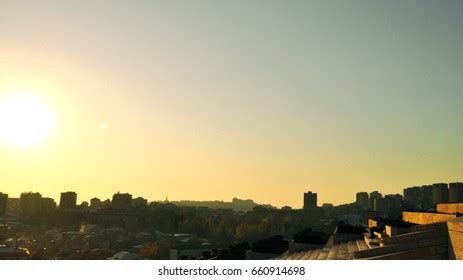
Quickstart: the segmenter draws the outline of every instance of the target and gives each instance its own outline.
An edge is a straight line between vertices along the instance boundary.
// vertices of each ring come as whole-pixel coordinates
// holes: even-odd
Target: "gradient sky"
[[[76,190],[79,202],[93,197],[108,198],[116,191],[127,192],[153,200],[165,199],[228,200],[234,197],[251,198],[258,202],[302,207],[302,192],[309,190],[319,193],[319,202],[343,203],[353,201],[357,191],[379,190],[384,193],[402,193],[402,188],[415,185],[463,180],[463,1],[140,1],[34,1],[0,0],[0,95],[16,91],[37,92],[56,115],[57,125],[45,143],[27,151],[20,151],[0,145],[0,190],[14,197],[25,191],[39,191],[45,196],[58,198],[61,191]]]

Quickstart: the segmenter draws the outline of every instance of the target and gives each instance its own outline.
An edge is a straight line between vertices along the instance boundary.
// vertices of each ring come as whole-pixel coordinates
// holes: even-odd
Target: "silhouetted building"
[[[14,198],[8,197],[7,201],[6,210],[6,214],[8,215],[19,216],[19,205],[20,199],[18,198]]]
[[[41,201],[41,213],[45,214],[49,214],[56,210],[57,206],[55,201],[51,198],[42,198]]]
[[[145,207],[146,207],[148,203],[147,204],[147,199],[145,199],[142,197],[138,197],[132,200],[132,207],[136,208]]]
[[[403,196],[399,194],[388,194],[390,195],[385,195],[384,199],[385,198],[387,200],[387,204],[390,205],[391,208],[397,209],[401,209],[403,205]]]
[[[132,195],[127,193],[123,194],[124,193],[119,193],[114,194],[112,199],[111,206],[112,208],[117,209],[126,209],[131,208],[132,204]]]
[[[369,198],[369,203],[370,209],[375,209],[375,199],[380,199],[382,198],[382,194],[379,192],[377,191],[373,191],[375,192],[371,192]]]
[[[448,185],[445,183],[438,183],[432,185],[433,189],[432,198],[433,198],[433,202],[435,205],[441,203],[448,203],[449,199],[449,192]]]
[[[0,216],[2,216],[6,214],[7,204],[8,199],[8,195],[4,193],[0,192]]]
[[[428,210],[434,207],[433,202],[433,186],[431,185],[425,185],[421,187],[422,197],[422,209],[424,210]]]
[[[40,214],[42,206],[42,197],[40,193],[35,193],[30,192],[26,193],[22,193],[20,197],[20,219],[28,219],[34,216],[36,216]]]
[[[102,203],[100,199],[95,197],[96,198],[92,198],[90,201],[90,207],[93,208],[100,208],[102,205]]]
[[[89,208],[89,203],[87,201],[83,201],[79,206],[80,209],[85,209]]]
[[[64,210],[65,209],[72,209],[76,208],[77,196],[78,195],[74,192],[63,192],[65,193],[61,193],[60,200],[59,208]]]
[[[402,211],[403,203],[403,196],[399,194],[392,194],[388,195],[385,195],[384,198],[375,199],[375,209],[373,209],[386,217],[390,217],[391,218],[400,216]]]
[[[366,192],[360,192],[356,194],[356,204],[362,209],[368,209],[369,207],[369,194]]]
[[[380,213],[383,217],[387,211],[387,206],[386,199],[384,198],[375,198],[373,201],[374,206],[373,210]]]
[[[101,207],[104,208],[110,208],[111,206],[111,201],[109,199],[105,199],[107,200],[101,201]]]
[[[310,191],[306,192],[308,193],[304,193],[304,200],[303,209],[305,210],[316,209],[317,207],[317,193],[314,193]]]
[[[420,187],[416,186],[407,188],[404,189],[403,193],[404,205],[405,209],[412,210],[423,210],[427,211],[435,207],[435,205],[433,202],[433,185],[424,185]]]
[[[404,201],[406,208],[411,210],[414,209],[421,209],[421,204],[422,202],[420,198],[421,194],[421,188],[417,186],[406,188],[403,191],[404,197]]]
[[[435,208],[435,204],[433,202],[433,185],[424,185],[420,187],[420,194],[419,198],[420,206],[417,210],[428,210],[433,209]]]
[[[459,182],[455,182],[453,183],[449,183],[449,203],[454,203],[463,202],[463,183]]]

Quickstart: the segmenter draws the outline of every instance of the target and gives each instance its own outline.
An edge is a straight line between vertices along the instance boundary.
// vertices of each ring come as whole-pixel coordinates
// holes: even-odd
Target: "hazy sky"
[[[25,152],[0,145],[0,190],[16,197],[23,191],[39,191],[45,196],[58,198],[61,191],[76,190],[79,202],[93,197],[108,198],[116,191],[127,192],[153,200],[163,199],[226,200],[236,197],[253,199],[258,202],[301,207],[303,191],[317,191],[320,204],[324,202],[341,203],[353,201],[357,191],[379,190],[384,193],[401,193],[404,187],[423,184],[463,180],[463,1],[110,1],[36,1],[0,0],[0,95],[18,91],[37,92],[56,116],[57,125],[45,143]]]

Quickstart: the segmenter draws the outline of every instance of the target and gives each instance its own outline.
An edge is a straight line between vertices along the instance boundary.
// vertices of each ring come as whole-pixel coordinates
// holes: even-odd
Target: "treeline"
[[[253,200],[249,199],[244,200],[237,198],[232,198],[234,199],[230,202],[216,200],[212,201],[193,201],[189,200],[175,201],[170,201],[168,202],[178,206],[201,207],[206,207],[212,209],[230,209],[238,212],[242,211],[243,212],[247,212],[252,211],[255,206],[261,206],[267,208],[272,208],[272,209],[276,208],[271,205],[266,204],[262,205],[257,204]]]
[[[297,232],[309,227],[319,231],[330,231],[331,225],[326,225],[321,223],[316,219],[299,211],[285,211],[260,208],[257,207],[252,211],[244,213],[231,212],[226,214],[202,215],[193,212],[182,214],[179,218],[177,224],[178,232],[187,233],[193,233],[197,235],[226,243],[247,241],[251,242],[273,235],[281,235],[287,238],[291,238]]]

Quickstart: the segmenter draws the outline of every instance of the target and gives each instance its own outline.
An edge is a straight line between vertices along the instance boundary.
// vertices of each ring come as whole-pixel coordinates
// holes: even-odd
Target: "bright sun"
[[[12,147],[24,149],[30,148],[43,142],[49,135],[54,125],[54,119],[52,113],[44,103],[36,95],[20,94],[14,94],[0,97],[0,141]]]

